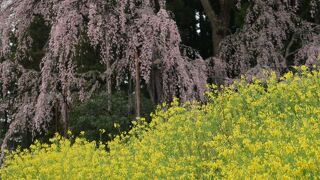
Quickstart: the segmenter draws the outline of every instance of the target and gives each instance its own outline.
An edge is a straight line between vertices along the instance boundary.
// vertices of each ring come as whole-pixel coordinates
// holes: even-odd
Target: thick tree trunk
[[[229,34],[229,29],[231,18],[231,12],[232,8],[234,5],[234,0],[220,0],[220,14],[219,16],[221,24],[220,25],[218,29],[218,35],[219,37],[217,39],[220,46],[221,41]]]
[[[161,81],[161,73],[158,66],[159,65],[162,63],[160,59],[158,59],[153,62],[153,66],[151,70],[150,80],[148,84],[147,85],[147,89],[152,101],[154,105],[156,105],[163,100],[162,86]]]
[[[220,41],[219,43],[218,37],[217,30],[219,22],[218,22],[219,20],[217,15],[213,9],[211,5],[209,0],[200,0],[203,7],[204,11],[208,17],[209,20],[211,25],[212,36],[213,52],[213,56],[216,56],[218,53],[218,48]]]
[[[165,101],[164,100],[162,80],[161,71],[159,69],[155,69],[154,84],[155,91],[156,93],[155,92],[156,96],[157,104],[163,102],[161,101]]]
[[[155,83],[155,77],[154,68],[152,68],[151,71],[150,80],[148,84],[147,85],[147,89],[153,104],[157,104],[156,94]]]
[[[135,92],[136,108],[136,117],[140,117],[141,115],[141,92],[140,85],[141,87],[140,82],[140,70],[139,57],[138,53],[135,53],[135,69],[136,67],[135,72]]]
[[[66,100],[63,96],[60,101],[61,115],[62,128],[62,132],[64,137],[67,137],[68,127],[68,108]]]
[[[220,8],[220,14],[218,15],[214,10],[211,5],[210,0],[200,0],[203,7],[204,11],[208,17],[209,20],[211,25],[212,36],[213,52],[213,56],[217,56],[219,52],[219,46],[224,37],[227,35],[231,16],[230,17],[231,9],[232,5],[233,7],[233,0],[219,0]]]
[[[55,131],[56,133],[59,132],[59,126],[58,128],[59,122],[59,104],[56,103],[54,109],[55,113],[54,111],[55,115],[55,118],[54,116],[55,122]]]
[[[213,56],[218,56],[219,52],[219,46],[222,39],[222,38],[218,33],[218,32],[217,28],[213,25],[213,27],[211,24],[212,35],[213,51]]]
[[[234,5],[234,4],[233,0],[220,0],[220,11],[221,11],[219,16],[221,20],[221,22],[223,25],[223,29],[222,29],[224,33],[224,36],[226,36],[227,31],[230,24],[231,16],[231,10]]]
[[[133,113],[134,106],[133,103],[132,90],[133,92],[133,85],[132,81],[133,81],[131,76],[129,74],[128,82],[129,80],[128,85],[128,116],[131,116]]]

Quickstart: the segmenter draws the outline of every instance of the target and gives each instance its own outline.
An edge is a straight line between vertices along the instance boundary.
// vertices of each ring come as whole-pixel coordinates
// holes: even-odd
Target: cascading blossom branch
[[[310,15],[315,19],[313,23],[299,16],[299,10],[305,2],[302,0],[272,0],[268,1],[258,0],[249,0],[250,5],[248,8],[243,27],[238,31],[225,38],[221,44],[219,58],[222,60],[216,60],[215,64],[224,67],[212,73],[218,75],[222,74],[230,78],[236,78],[244,74],[251,76],[264,76],[260,73],[265,69],[270,69],[276,71],[279,75],[288,70],[291,65],[306,65],[310,67],[320,64],[317,58],[320,53],[320,30],[319,17],[316,17],[320,10],[320,0],[311,0],[309,5],[310,7]],[[238,7],[241,7],[241,0],[238,0]]]
[[[133,76],[138,73],[149,86],[155,87],[154,83],[160,88],[155,93],[159,101],[169,100],[176,95],[184,100],[200,98],[205,90],[206,76],[204,63],[200,56],[194,61],[180,53],[179,48],[181,41],[177,26],[165,9],[165,0],[123,0],[119,1],[107,0],[89,0],[85,1],[77,0],[0,0],[0,33],[1,37],[0,44],[0,78],[1,92],[0,115],[5,112],[10,114],[10,127],[5,137],[2,141],[2,151],[1,160],[4,155],[4,151],[18,128],[23,126],[34,134],[47,131],[50,123],[54,118],[59,119],[64,126],[64,132],[66,129],[68,108],[72,105],[75,100],[82,100],[88,98],[99,85],[95,85],[90,88],[85,88],[86,82],[83,74],[77,73],[77,66],[73,59],[76,55],[76,45],[80,42],[81,34],[86,33],[92,45],[100,50],[101,62],[106,66],[106,70],[103,74],[120,85],[128,75]],[[32,46],[33,39],[27,32],[36,16],[42,17],[50,30],[47,42],[43,47],[45,53],[40,61],[39,70],[24,67],[20,62],[28,63],[28,58],[25,58],[27,50]],[[156,71],[159,82],[152,81],[151,75]],[[140,72],[136,72],[137,66],[135,61],[138,57]],[[5,68],[14,61],[15,68]],[[16,37],[16,42],[12,42],[12,37]],[[25,112],[26,116],[20,116]]]
[[[150,78],[152,73],[155,69],[159,69],[161,78],[161,86],[159,94],[161,100],[168,100],[175,96],[180,96],[183,100],[194,99],[197,97],[204,98],[202,96],[206,82],[206,72],[205,67],[199,68],[193,65],[195,63],[204,65],[202,58],[198,56],[197,60],[193,61],[181,54],[180,50],[181,38],[175,21],[169,16],[168,12],[164,9],[165,1],[152,1],[148,0],[140,1],[125,0],[117,2],[116,8],[109,8],[112,6],[107,3],[92,3],[90,11],[89,33],[94,45],[100,44],[102,49],[102,58],[105,63],[112,64],[108,72],[112,71],[118,80],[122,80],[127,76],[126,72],[129,70],[131,76],[135,76],[136,71],[135,56],[138,54],[140,73],[147,84],[152,83]],[[104,12],[108,15],[103,16]]]

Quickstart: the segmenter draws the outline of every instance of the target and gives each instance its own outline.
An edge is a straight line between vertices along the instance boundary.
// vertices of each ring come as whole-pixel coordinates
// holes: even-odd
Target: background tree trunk
[[[218,53],[218,46],[220,42],[219,41],[217,31],[218,33],[217,28],[219,23],[217,22],[219,21],[218,18],[217,14],[216,14],[211,5],[209,0],[200,0],[201,3],[203,7],[204,11],[206,14],[210,22],[211,26],[212,36],[213,52],[213,56],[216,56]]]
[[[233,5],[233,0],[219,0],[219,4],[220,14],[216,13],[212,6],[210,2],[210,0],[200,0],[203,8],[210,22],[211,26],[212,36],[213,52],[213,56],[217,56],[219,52],[219,46],[224,37],[228,34],[228,29],[230,24],[231,12],[231,8]]]
[[[112,99],[111,101],[112,95],[112,83],[111,74],[108,74],[107,77],[106,82],[107,80],[107,92],[108,100],[107,109],[110,113],[111,112],[112,106]],[[109,61],[106,63],[107,67],[107,71],[110,70],[111,66]]]

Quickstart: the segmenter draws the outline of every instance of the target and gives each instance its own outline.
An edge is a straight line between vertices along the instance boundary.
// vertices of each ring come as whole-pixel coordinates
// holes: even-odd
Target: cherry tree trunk
[[[107,92],[108,100],[107,109],[110,113],[111,112],[112,104],[112,99],[111,101],[112,95],[112,82],[111,75],[108,75],[107,78]],[[110,64],[110,62],[107,62],[106,64],[107,68],[108,71],[111,67]]]
[[[159,103],[162,98],[162,94],[161,89],[162,89],[161,82],[161,73],[157,67],[153,67],[151,71],[150,80],[149,84],[147,84],[148,92],[151,98],[153,104],[155,105]]]
[[[67,137],[68,127],[68,106],[66,101],[64,97],[63,96],[60,103],[61,108],[60,106],[61,110],[61,116],[62,128],[62,132],[64,137]]]
[[[218,34],[218,32],[217,27],[216,27],[213,25],[211,25],[212,37],[213,52],[213,56],[217,56],[219,52],[219,46],[223,38],[222,36]]]

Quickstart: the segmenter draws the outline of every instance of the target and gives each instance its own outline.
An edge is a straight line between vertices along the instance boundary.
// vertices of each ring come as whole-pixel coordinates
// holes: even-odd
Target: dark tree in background
[[[172,12],[175,19],[179,28],[181,37],[182,37],[183,44],[194,48],[198,50],[201,54],[203,58],[207,58],[211,56],[213,51],[212,45],[211,32],[211,27],[210,23],[206,17],[205,13],[199,0],[167,0],[167,8]]]

